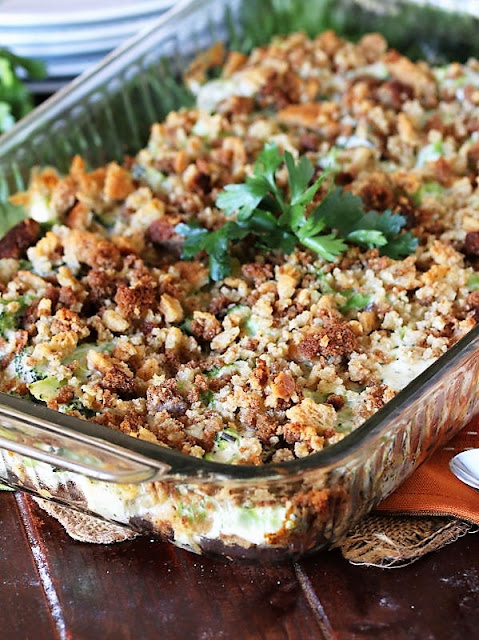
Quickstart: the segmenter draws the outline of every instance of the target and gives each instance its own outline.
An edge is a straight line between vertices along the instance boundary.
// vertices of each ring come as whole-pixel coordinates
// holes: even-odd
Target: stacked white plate
[[[30,89],[37,93],[54,91],[103,57],[110,51],[145,27],[174,4],[173,0],[44,0],[0,0],[0,47],[6,47],[18,55],[30,57],[44,61],[47,69],[47,77],[43,82],[30,83]]]

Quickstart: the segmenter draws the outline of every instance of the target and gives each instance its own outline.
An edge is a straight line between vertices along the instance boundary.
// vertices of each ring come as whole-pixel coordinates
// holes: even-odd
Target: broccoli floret
[[[211,460],[221,462],[233,463],[235,461],[240,457],[239,448],[241,440],[241,436],[237,432],[230,428],[226,428],[217,433],[213,450],[205,455],[205,460]]]
[[[32,366],[28,364],[27,359],[31,354],[32,350],[28,348],[22,351],[14,357],[13,364],[16,376],[23,382],[27,384],[30,384],[46,378],[46,374],[40,365]]]
[[[167,177],[167,176],[153,167],[151,167],[135,164],[132,169],[132,177],[140,182],[147,185],[155,192],[161,191]]]
[[[214,402],[214,393],[211,391],[203,391],[201,392],[200,393],[200,399],[203,405],[208,406],[212,406]]]
[[[371,297],[363,293],[352,290],[345,290],[340,292],[346,301],[340,308],[341,312],[344,314],[350,311],[358,311],[367,307],[371,302]]]
[[[72,414],[79,413],[86,418],[90,418],[94,416],[95,412],[89,408],[85,407],[79,398],[75,398],[68,403],[59,406],[59,411],[66,414]]]
[[[179,325],[179,327],[185,334],[189,335],[193,335],[192,330],[192,326],[193,318],[191,317],[186,317],[183,322]]]
[[[104,213],[95,213],[94,220],[103,226],[107,229],[111,229],[114,225],[117,218],[116,211]]]
[[[316,403],[324,403],[328,397],[328,394],[326,394],[315,391],[307,390],[303,390],[303,393],[306,398],[310,398]]]
[[[104,353],[109,353],[113,350],[114,344],[106,342],[102,344],[90,343],[86,343],[82,344],[75,349],[70,355],[65,358],[63,362],[66,364],[76,361],[80,364],[86,362],[87,355],[90,350],[93,350]]]
[[[475,273],[470,276],[467,282],[467,285],[468,289],[472,291],[479,290],[479,274]]]
[[[241,317],[241,326],[247,335],[254,337],[259,331],[258,321],[253,318],[250,307],[243,305],[236,305],[227,310],[227,315],[235,314]]]
[[[442,140],[438,140],[435,142],[427,145],[420,150],[417,156],[416,167],[422,167],[428,162],[433,162],[444,156],[444,149]]]
[[[20,259],[19,262],[19,270],[24,270],[31,271],[33,267],[32,262],[26,259]]]
[[[3,337],[8,330],[15,330],[16,326],[16,320],[15,315],[4,311],[0,315],[0,332]]]
[[[425,196],[429,196],[440,197],[445,192],[445,188],[439,183],[434,181],[426,182],[413,194],[413,200],[415,204],[419,206]]]
[[[238,366],[236,362],[235,362],[222,366],[213,366],[210,370],[206,371],[206,376],[209,378],[215,378],[220,377],[225,374],[232,373],[237,370]]]
[[[65,383],[65,381],[59,380],[53,376],[48,376],[43,379],[30,383],[28,387],[30,394],[35,398],[43,402],[47,402],[55,397],[60,389]]]
[[[25,310],[35,300],[31,296],[25,295],[12,300],[8,300],[0,299],[0,333],[4,338],[7,331],[12,330],[17,330],[22,314]],[[7,310],[7,306],[14,302],[18,305],[17,309],[14,311]]]
[[[76,348],[73,352],[63,360],[63,364],[67,365],[73,362],[77,362],[77,366],[74,372],[75,375],[80,378],[85,378],[88,376],[87,361],[87,353],[92,350],[104,353],[111,353],[114,347],[113,343],[94,344],[96,343],[84,343]]]
[[[251,310],[247,305],[237,304],[228,309],[226,312],[226,315],[234,314],[242,316],[249,316],[251,312]]]
[[[40,223],[52,223],[58,222],[58,217],[53,207],[50,206],[51,202],[51,198],[37,191],[33,191],[30,196],[29,209],[29,216]]]

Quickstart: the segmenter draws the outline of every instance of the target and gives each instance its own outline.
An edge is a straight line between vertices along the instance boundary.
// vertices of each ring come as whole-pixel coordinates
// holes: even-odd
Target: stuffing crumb
[[[197,98],[195,107],[172,112],[152,127],[149,142],[132,158],[88,171],[83,159],[77,156],[65,177],[50,167],[34,172],[28,191],[13,197],[30,215],[0,238],[0,390],[34,397],[50,407],[201,459],[237,464],[283,463],[313,454],[340,441],[372,415],[476,325],[479,315],[479,158],[477,92],[469,83],[477,74],[477,61],[435,68],[424,62],[414,62],[390,49],[382,36],[370,33],[353,44],[328,31],[311,40],[303,32],[279,38],[247,55],[216,45],[194,60],[184,79]],[[366,246],[351,246],[332,263],[298,244],[288,255],[260,250],[247,238],[231,246],[232,276],[212,283],[207,252],[200,252],[190,260],[182,259],[184,238],[176,230],[179,222],[193,222],[214,232],[228,219],[215,200],[226,185],[244,182],[266,142],[297,157],[307,155],[318,177],[326,168],[331,174],[315,195],[311,210],[334,185],[361,197],[365,210],[402,215],[405,227],[419,239],[417,250],[398,261]],[[278,171],[278,187],[289,190],[286,171]]]

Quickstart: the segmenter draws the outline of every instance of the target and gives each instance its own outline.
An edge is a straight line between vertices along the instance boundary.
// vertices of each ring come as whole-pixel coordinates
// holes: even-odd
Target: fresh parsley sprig
[[[312,202],[319,188],[330,173],[325,172],[310,185],[314,172],[313,165],[305,155],[296,160],[288,150],[281,156],[276,145],[266,145],[253,166],[253,173],[245,179],[245,183],[227,185],[216,201],[217,207],[237,219],[228,221],[215,231],[210,231],[193,223],[177,225],[176,232],[186,237],[182,256],[188,260],[204,249],[209,256],[211,278],[217,282],[231,273],[230,241],[243,239],[249,235],[259,248],[267,250],[281,250],[286,254],[291,253],[298,244],[305,246],[327,261],[333,261],[347,250],[347,244],[355,244],[367,248],[379,248],[381,253],[396,259],[409,254],[417,247],[418,241],[410,232],[400,233],[405,223],[404,217],[387,211],[381,215],[374,211],[364,212],[362,199],[339,188],[334,189],[307,215],[307,208]],[[288,178],[288,190],[278,186],[277,172],[284,164]]]

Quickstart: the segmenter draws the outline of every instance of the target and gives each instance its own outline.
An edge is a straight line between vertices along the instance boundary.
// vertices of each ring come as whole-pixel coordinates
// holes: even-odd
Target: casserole
[[[41,407],[27,407],[20,399],[5,397],[2,412],[2,443],[8,451],[4,452],[0,475],[7,482],[147,532],[159,533],[176,544],[198,552],[207,551],[232,556],[295,555],[321,546],[340,537],[353,522],[392,490],[413,470],[426,454],[460,428],[477,410],[477,327],[360,428],[339,443],[308,458],[256,468],[237,467],[195,459],[78,420],[73,417],[54,414]],[[142,127],[162,117],[154,110],[152,98],[157,70],[139,73],[135,66],[146,55],[145,65],[174,51],[171,29],[181,18],[182,30],[175,36],[188,41],[182,49],[186,57],[194,53],[191,37],[187,39],[188,25],[194,25],[201,46],[212,42],[201,29],[210,21],[214,3],[199,2],[177,9],[170,18],[101,66],[97,72],[79,80],[4,138],[4,147],[8,164],[3,183],[6,192],[21,187],[31,165],[50,163],[64,168],[74,152],[79,151],[95,165],[120,156],[125,152],[117,133],[128,123],[124,141],[129,150],[140,149],[147,133]],[[165,70],[163,83],[170,89],[163,113],[183,102],[184,91]],[[58,148],[50,143],[47,150],[36,133],[59,116],[51,135],[60,141]],[[233,2],[224,20],[215,25],[215,34],[226,36],[221,26],[242,7]],[[248,15],[238,23],[251,30],[256,16]],[[329,10],[324,19],[338,19],[338,13],[325,3],[319,3]],[[102,97],[99,84],[116,75],[106,87],[107,95]],[[25,157],[27,144],[32,144],[32,156]],[[125,69],[122,83],[118,79],[119,69]],[[284,18],[280,11],[272,16]]]

